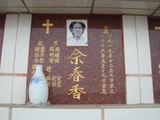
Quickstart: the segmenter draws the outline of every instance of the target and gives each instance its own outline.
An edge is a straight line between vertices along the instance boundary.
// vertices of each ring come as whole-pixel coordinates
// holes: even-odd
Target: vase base
[[[49,101],[45,103],[36,104],[30,103],[32,102],[27,102],[27,104],[26,105],[30,107],[36,107],[34,108],[43,107],[50,107],[51,105]]]

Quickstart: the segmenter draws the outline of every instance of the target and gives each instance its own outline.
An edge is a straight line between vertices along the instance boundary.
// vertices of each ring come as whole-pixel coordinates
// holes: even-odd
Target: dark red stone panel
[[[45,75],[53,78],[47,78],[49,83],[49,101],[53,104],[125,104],[126,101],[125,96],[126,95],[124,62],[123,47],[122,24],[122,15],[76,15],[42,14],[33,14],[32,19],[32,24],[30,44],[29,58],[28,75],[28,85],[32,76],[33,66],[31,65],[38,64],[35,61],[35,49],[37,46],[39,41],[43,41],[43,45],[45,49],[43,67]],[[89,45],[87,46],[78,47],[74,46],[70,47],[66,46],[66,19],[84,19],[88,21],[88,39]],[[49,52],[50,47],[53,46],[53,41],[57,41],[60,52],[59,63],[50,63],[49,60],[50,59]],[[75,49],[88,56],[81,56],[80,59],[84,63],[76,65],[70,63],[71,59],[67,59],[74,53]],[[80,87],[84,89],[80,91],[84,91],[87,93],[81,93],[80,99],[75,99],[72,94],[68,95],[71,92],[69,91],[75,84],[79,84],[79,88]],[[73,79],[68,79],[69,75],[73,73],[73,68],[79,67],[80,74],[86,78],[82,78],[77,82],[73,81]],[[50,23],[53,23],[53,25],[50,29],[50,33],[48,34],[45,33],[46,29],[41,24],[46,22],[46,19],[50,19]],[[105,81],[106,86],[104,87],[106,91],[102,95],[102,73],[106,74]],[[60,76],[60,86],[58,86],[58,83],[54,84],[54,77],[57,81]],[[102,54],[104,55],[104,59],[106,63],[103,64],[102,59]],[[48,71],[48,66],[52,67],[51,71]],[[104,33],[105,28],[107,28],[108,33]],[[105,65],[102,72],[102,64]],[[111,68],[110,63],[113,63]]]
[[[4,28],[6,15],[4,14],[0,14],[0,63],[1,61],[1,56],[2,48],[3,40]]]
[[[155,27],[160,27],[160,18],[150,18],[148,19],[149,29],[149,37],[150,41],[151,53],[152,69],[153,83],[154,95],[154,99],[155,103],[160,103],[160,30],[156,30]]]

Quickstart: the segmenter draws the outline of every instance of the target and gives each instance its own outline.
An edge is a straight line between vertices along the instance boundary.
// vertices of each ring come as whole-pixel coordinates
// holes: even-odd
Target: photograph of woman
[[[87,20],[67,20],[67,46],[88,46],[87,33]]]

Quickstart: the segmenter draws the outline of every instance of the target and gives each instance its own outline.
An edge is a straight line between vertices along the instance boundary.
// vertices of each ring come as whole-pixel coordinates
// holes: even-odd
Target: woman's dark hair
[[[84,31],[86,27],[84,23],[82,22],[74,21],[70,24],[69,29],[72,33],[74,25],[77,23],[81,24],[83,31]]]

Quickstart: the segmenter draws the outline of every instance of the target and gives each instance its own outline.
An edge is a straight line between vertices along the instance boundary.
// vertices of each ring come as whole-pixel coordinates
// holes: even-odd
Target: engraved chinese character
[[[112,78],[110,78],[110,82],[113,82],[115,80]]]
[[[56,54],[55,52],[55,57],[58,57],[56,58],[60,57],[60,53],[58,51]]]
[[[59,63],[59,58],[55,58],[54,62],[57,63]]]
[[[101,94],[107,94],[107,90],[104,88],[102,88],[102,90]]]
[[[102,53],[101,56],[103,59],[107,56],[106,55]]]
[[[104,74],[103,74],[100,76],[106,78],[108,76]]]
[[[110,88],[114,88],[114,84],[112,82],[109,86]]]
[[[57,47],[56,46],[55,51],[59,51],[58,52],[61,50],[59,49],[61,48]]]
[[[106,83],[103,83],[101,87],[102,87],[102,91],[101,94],[107,94],[107,89],[106,91],[107,86]]]
[[[114,89],[110,89],[110,94],[115,94],[115,90]]]
[[[100,38],[105,38],[105,36],[103,35],[101,35]]]
[[[72,64],[78,65],[79,61],[82,65],[83,63],[83,61],[79,59],[79,58],[83,56],[87,56],[87,55],[81,52],[77,49],[75,47],[75,50],[72,54],[72,55],[67,58],[70,59],[74,59],[75,61],[76,62],[71,61],[71,65]]]
[[[46,70],[47,72],[51,72],[52,68],[51,66],[47,66]]]
[[[106,42],[109,43],[113,43],[113,40],[110,39]]]
[[[54,52],[54,47],[50,47],[49,50],[49,51]]]
[[[101,63],[103,64],[106,63],[105,59],[102,59]]]
[[[101,53],[102,54],[106,53],[104,48],[103,50],[102,48]]]
[[[49,55],[50,57],[54,57],[54,53],[49,53]]]
[[[108,27],[106,25],[103,32],[103,34],[109,34],[108,29]]]
[[[63,78],[61,76],[57,76],[57,87],[61,88],[59,87],[61,87],[61,82],[62,82],[61,78]]]
[[[103,39],[101,39],[101,42],[105,42],[105,40]]]
[[[53,44],[53,46],[57,46],[58,45],[58,41],[54,41]]]
[[[38,46],[43,46],[43,41],[39,41],[38,44]]]
[[[113,70],[113,68],[110,68],[109,71],[109,75],[110,77],[114,77]]]
[[[77,67],[77,65],[74,69],[73,67],[73,73],[68,75],[71,76],[67,79],[71,79],[73,76],[73,81],[78,82],[79,82],[80,77],[81,78],[86,78],[80,74],[84,72],[82,71],[77,70],[81,67]]]
[[[102,83],[105,83],[106,81],[106,79],[104,77],[102,80]]]
[[[87,92],[83,91],[85,89],[81,87],[79,87],[79,84],[77,84],[75,85],[70,89],[69,88],[70,93],[68,93],[68,95],[73,94],[73,98],[78,99],[80,99],[81,93],[85,94]]]
[[[41,59],[35,58],[34,61],[34,63],[42,63],[40,64],[44,63],[44,58],[39,58]]]
[[[52,80],[51,86],[56,87],[57,85],[56,80],[57,82],[56,76],[52,76],[51,82]]]
[[[47,84],[48,82],[48,87],[51,87],[51,83],[50,79],[51,81],[51,76],[46,76]]]
[[[105,69],[105,64],[101,64],[101,69]]]

